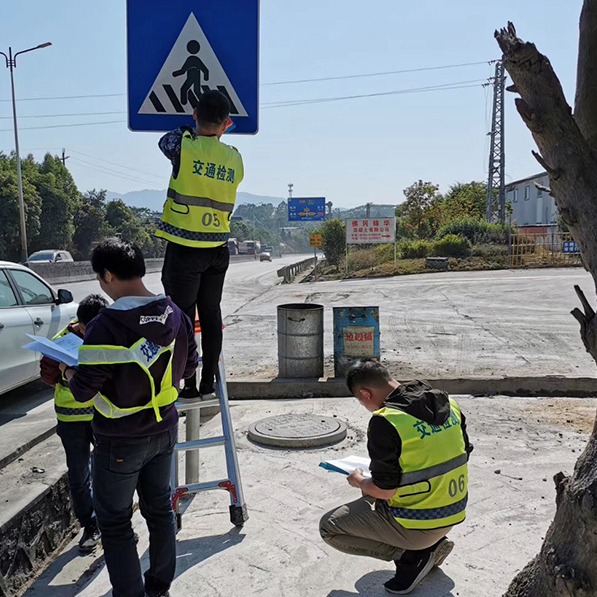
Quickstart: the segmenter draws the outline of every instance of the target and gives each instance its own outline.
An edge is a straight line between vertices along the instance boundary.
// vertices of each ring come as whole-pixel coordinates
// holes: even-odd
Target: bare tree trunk
[[[585,0],[582,13],[575,117],[566,101],[560,84],[547,58],[538,52],[536,47],[517,38],[513,24],[495,34],[504,55],[504,63],[514,83],[510,90],[521,95],[516,100],[517,109],[533,135],[541,154],[534,155],[550,175],[550,187],[563,219],[579,245],[585,266],[597,284],[597,114],[597,0]],[[597,425],[583,453],[577,462],[572,478],[559,473],[555,476],[557,512],[547,534],[540,553],[514,580],[505,597],[591,597],[597,595]],[[580,323],[582,340],[588,352],[597,362],[597,317],[580,288],[576,287],[584,312],[577,308],[571,313]]]

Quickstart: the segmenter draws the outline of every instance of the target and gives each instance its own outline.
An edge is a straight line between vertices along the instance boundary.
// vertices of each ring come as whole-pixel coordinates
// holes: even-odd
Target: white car
[[[55,290],[38,275],[24,266],[0,260],[0,394],[32,381],[39,376],[39,354],[21,348],[31,340],[25,334],[31,334],[51,338],[64,328],[76,315],[77,306],[70,291],[66,290]]]
[[[72,262],[74,261],[72,255],[68,251],[60,250],[53,250],[42,250],[35,252],[29,256],[27,261],[33,263],[53,263]]]

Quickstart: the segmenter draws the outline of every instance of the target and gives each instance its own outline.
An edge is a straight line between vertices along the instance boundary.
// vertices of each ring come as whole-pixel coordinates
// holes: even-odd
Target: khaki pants
[[[320,535],[327,544],[344,553],[371,557],[385,561],[399,560],[405,550],[422,550],[431,547],[449,532],[452,527],[432,530],[414,530],[405,528],[397,522],[391,514],[386,503],[369,497],[364,497],[356,501],[339,507],[323,516],[320,522]]]

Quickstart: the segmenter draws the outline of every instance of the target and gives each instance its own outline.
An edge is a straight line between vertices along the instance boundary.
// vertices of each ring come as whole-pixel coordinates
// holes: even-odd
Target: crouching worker
[[[91,263],[103,291],[116,302],[102,312],[88,327],[84,343],[79,349],[79,363],[77,369],[65,368],[70,390],[78,401],[85,402],[94,397],[95,412],[93,422],[95,441],[93,476],[94,502],[114,597],[167,597],[175,573],[176,559],[175,521],[171,503],[170,479],[173,449],[177,440],[178,415],[175,407],[180,381],[194,374],[198,363],[197,349],[194,337],[194,327],[188,317],[166,296],[153,294],[144,285],[145,266],[142,253],[136,245],[120,239],[110,239],[100,243],[92,252]],[[135,489],[139,497],[140,512],[146,520],[149,531],[149,567],[143,579],[131,522]]]
[[[40,364],[40,375],[43,382],[55,388],[54,399],[57,421],[57,433],[61,440],[66,454],[69,484],[75,516],[83,529],[83,534],[79,542],[80,552],[87,553],[93,551],[98,544],[100,536],[92,502],[90,457],[93,444],[92,420],[94,411],[93,400],[83,403],[76,401],[69,389],[68,382],[61,372],[59,363],[47,357],[42,357]],[[52,339],[56,339],[70,333],[72,333],[83,339],[88,324],[96,317],[101,309],[107,307],[108,303],[101,295],[93,294],[82,300],[77,310],[77,318]]]
[[[453,526],[464,521],[467,501],[467,462],[471,447],[466,433],[465,418],[456,402],[443,391],[433,390],[426,382],[416,381],[400,385],[378,361],[368,360],[353,365],[347,376],[348,389],[372,415],[368,430],[368,450],[371,461],[371,478],[366,478],[359,469],[348,477],[349,484],[362,492],[361,498],[326,514],[320,522],[320,534],[326,543],[344,553],[371,557],[385,561],[395,561],[396,576],[384,584],[386,591],[395,594],[409,594],[434,566],[442,564],[453,548],[453,543],[445,538]]]

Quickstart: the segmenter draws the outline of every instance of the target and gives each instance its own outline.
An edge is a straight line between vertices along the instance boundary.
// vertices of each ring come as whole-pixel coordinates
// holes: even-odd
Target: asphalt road
[[[324,305],[324,344],[326,368],[325,375],[333,375],[333,307],[358,306],[378,306],[380,310],[381,344],[382,359],[400,379],[489,376],[549,376],[594,377],[595,363],[582,346],[578,324],[569,312],[579,305],[573,286],[578,283],[585,290],[590,301],[594,302],[594,285],[590,275],[580,268],[561,269],[515,270],[438,273],[375,279],[362,279],[277,286],[244,306],[229,318],[225,338],[225,353],[228,358],[228,370],[237,378],[273,378],[277,373],[276,305],[293,302],[306,302]]]
[[[224,317],[232,314],[248,302],[259,296],[278,283],[282,279],[277,277],[276,271],[286,265],[292,264],[309,257],[309,255],[295,255],[286,255],[282,258],[274,258],[272,262],[262,262],[258,260],[240,261],[232,261],[227,273],[222,304],[222,310]],[[69,289],[77,302],[81,300],[90,293],[102,293],[97,281],[92,280],[76,283],[62,284],[61,287]],[[145,276],[145,283],[152,292],[163,293],[160,273],[152,273]]]

